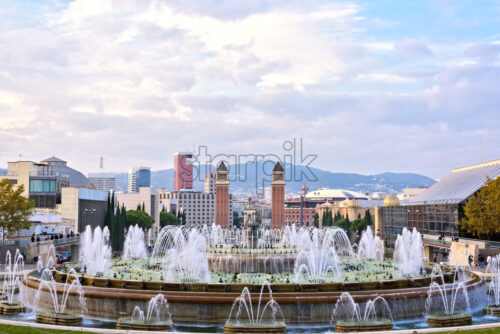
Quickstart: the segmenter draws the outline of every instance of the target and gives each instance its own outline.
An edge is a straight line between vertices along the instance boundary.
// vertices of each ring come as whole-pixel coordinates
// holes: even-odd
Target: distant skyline
[[[212,154],[283,154],[282,142],[296,138],[303,138],[304,153],[318,155],[311,167],[330,171],[375,174],[385,172],[412,172],[439,179],[457,167],[500,158],[500,1],[475,2],[446,0],[403,1],[217,0],[126,0],[24,1],[6,0],[0,8],[0,168],[6,168],[6,162],[21,159],[39,161],[55,154],[83,173],[99,172],[99,158],[104,157],[104,171],[123,172],[134,166],[145,165],[154,170],[172,168],[175,151],[191,151],[201,145],[207,146]]]

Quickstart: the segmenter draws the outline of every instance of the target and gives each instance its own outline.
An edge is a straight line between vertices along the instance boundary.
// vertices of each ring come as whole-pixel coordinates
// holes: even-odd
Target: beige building
[[[322,204],[317,206],[316,211],[318,214],[319,221],[318,221],[320,229],[322,227],[323,215],[328,211],[332,212],[332,217],[339,213],[343,217],[348,216],[350,221],[357,219],[358,215],[364,218],[367,209],[373,215],[375,212],[375,205],[378,201],[371,200],[367,200],[363,201],[355,199],[347,199],[347,197],[344,201],[336,202],[332,202],[334,203],[328,201]]]
[[[115,193],[116,201],[120,207],[123,205],[125,206],[126,210],[136,210],[138,205],[142,206],[144,204],[146,214],[147,213],[153,217],[152,210],[152,202],[151,187],[140,187],[138,192],[122,193]]]

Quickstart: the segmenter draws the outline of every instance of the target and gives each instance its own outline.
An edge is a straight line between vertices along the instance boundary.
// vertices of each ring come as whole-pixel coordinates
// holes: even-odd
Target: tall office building
[[[100,190],[108,192],[110,191],[114,191],[115,190],[116,182],[116,177],[115,173],[89,173],[88,176],[89,182],[93,184],[96,190]]]
[[[193,155],[190,153],[182,152],[178,152],[174,154],[174,190],[177,191],[184,189],[193,189],[193,168],[192,161]]]
[[[128,192],[139,192],[139,188],[144,187],[151,187],[151,174],[150,167],[135,167],[130,169],[128,173]]]

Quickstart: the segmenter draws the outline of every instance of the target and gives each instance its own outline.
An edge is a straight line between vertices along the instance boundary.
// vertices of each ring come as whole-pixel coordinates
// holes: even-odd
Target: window
[[[56,187],[55,180],[30,180],[30,192],[34,193],[39,192],[54,192],[56,191]]]

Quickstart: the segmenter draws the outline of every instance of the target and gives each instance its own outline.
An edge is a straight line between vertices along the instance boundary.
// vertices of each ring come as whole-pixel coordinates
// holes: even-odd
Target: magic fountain
[[[279,229],[263,229],[255,225],[248,229],[230,230],[213,225],[193,228],[166,225],[160,232],[150,255],[146,253],[144,232],[138,227],[128,228],[124,251],[121,257],[112,258],[108,229],[97,227],[92,231],[88,226],[82,237],[80,261],[43,269],[44,275],[34,271],[22,280],[28,295],[40,293],[37,309],[48,309],[57,314],[69,312],[95,319],[119,319],[116,327],[151,329],[158,323],[170,328],[175,324],[212,324],[224,327],[224,331],[284,331],[289,324],[306,326],[331,323],[332,315],[340,316],[342,309],[350,308],[350,315],[338,319],[335,325],[341,327],[344,320],[359,328],[365,324],[392,327],[392,321],[421,317],[429,308],[429,300],[436,303],[439,296],[450,296],[459,288],[459,300],[463,291],[474,291],[484,284],[475,274],[467,274],[454,286],[456,271],[442,266],[438,281],[432,266],[425,264],[421,235],[415,230],[405,230],[397,237],[394,261],[384,260],[383,242],[369,229],[364,231],[355,254],[348,235],[340,228],[312,228],[289,226]],[[84,295],[85,308],[80,300]],[[78,281],[73,288],[67,286]]]

